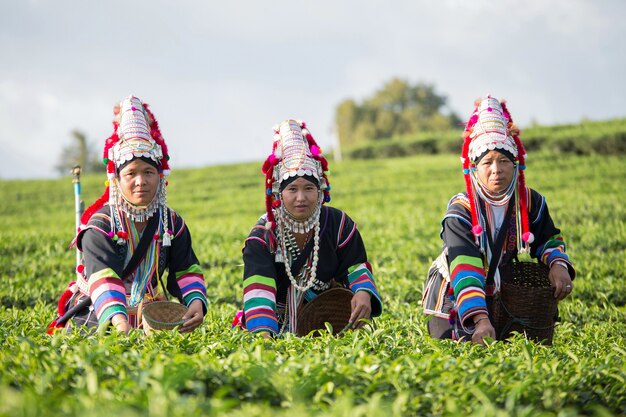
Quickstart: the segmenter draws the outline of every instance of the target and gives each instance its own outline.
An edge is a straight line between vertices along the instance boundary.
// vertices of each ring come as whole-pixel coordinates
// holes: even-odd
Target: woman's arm
[[[446,216],[443,221],[442,238],[448,250],[448,255],[451,287],[454,293],[456,314],[458,322],[465,332],[472,334],[475,330],[474,321],[474,316],[488,315],[488,311],[485,298],[485,270],[482,253],[476,244],[471,229],[471,224],[467,210],[459,203],[453,203],[448,209]]]
[[[263,229],[254,229],[246,240],[243,252],[244,269],[243,296],[243,307],[246,329],[253,333],[259,333],[267,337],[272,334],[277,334],[279,330],[276,312],[276,269],[274,263],[274,257],[267,246]]]
[[[348,288],[355,293],[352,302],[352,314],[350,320],[351,323],[357,323],[360,318],[378,317],[382,312],[382,303],[373,274],[371,266],[367,260],[367,255],[364,243],[355,223],[352,219],[343,212],[341,212],[341,218],[336,236],[337,240],[336,244],[339,263],[338,271],[347,271],[347,280]],[[366,293],[367,295],[359,293]]]
[[[115,323],[121,323],[120,328],[124,327],[123,323],[128,321],[126,306],[126,290],[121,278],[124,261],[118,251],[117,244],[101,230],[96,228],[87,228],[80,237],[85,277],[88,284],[88,290],[99,324],[103,325],[114,318]]]
[[[190,308],[196,299],[201,304],[202,310],[202,316],[206,315],[207,308],[206,287],[203,272],[192,246],[192,240],[190,231],[181,217],[173,213],[173,217],[175,222],[174,235],[170,249],[169,258],[168,290],[175,296],[179,298],[183,304]]]

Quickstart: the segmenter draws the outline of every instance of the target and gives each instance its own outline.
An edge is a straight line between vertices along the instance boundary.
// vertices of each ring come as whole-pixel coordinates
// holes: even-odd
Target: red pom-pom
[[[281,206],[281,200],[276,200],[272,203],[272,207],[277,208]]]
[[[153,237],[154,240],[159,240],[160,236],[157,232]]]
[[[479,225],[476,225],[472,227],[472,231],[475,236],[479,236],[483,232],[483,228]]]
[[[273,166],[275,166],[279,161],[277,157],[276,157],[274,153],[270,154],[268,158],[268,162]]]
[[[80,274],[82,274],[84,270],[84,265],[82,264],[80,264],[76,267],[76,271]]]
[[[455,309],[451,309],[449,313],[449,317],[448,321],[451,325],[455,323],[455,318],[456,320],[457,313]]]
[[[238,328],[243,328],[242,317],[243,319],[243,311],[238,311],[234,317],[234,318],[231,324],[231,328],[240,327]]]
[[[322,153],[320,148],[318,146],[314,145],[310,148],[312,156],[318,156]]]
[[[61,296],[58,302],[57,309],[59,316],[62,316],[67,310],[67,306],[70,300],[74,294],[70,288],[67,288]],[[70,286],[74,284],[74,282],[69,285]]]
[[[328,163],[327,161],[324,157],[320,157],[319,160],[321,164],[323,172],[324,171],[328,171]]]
[[[448,294],[449,296],[453,296],[454,295],[454,291],[453,287],[450,286],[448,289]]]
[[[522,237],[523,241],[529,244],[533,243],[534,241],[534,235],[530,232],[525,232],[527,233],[523,233]]]

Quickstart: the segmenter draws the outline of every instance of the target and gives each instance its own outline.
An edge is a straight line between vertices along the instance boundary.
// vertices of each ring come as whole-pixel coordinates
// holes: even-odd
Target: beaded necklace
[[[129,305],[134,307],[138,305],[144,297],[149,285],[150,280],[153,276],[159,263],[159,244],[158,240],[152,239],[152,240],[145,256],[136,269],[133,275],[133,279],[131,287],[131,293],[128,302]],[[129,241],[128,250],[131,258],[141,237],[141,233],[138,232],[133,221],[130,221],[127,216],[124,216],[127,231],[129,231],[128,236]]]
[[[302,279],[305,278],[306,272],[308,268],[303,268],[304,274],[298,274],[300,280],[296,280],[291,270],[290,263],[292,257],[290,256],[294,250],[292,246],[295,246],[297,251],[295,256],[299,256],[300,252],[295,242],[295,238],[287,229],[288,225],[285,225],[282,220],[282,216],[278,216],[277,223],[279,230],[279,238],[281,255],[284,260],[285,269],[292,286],[300,291],[305,292],[314,286],[318,281],[316,278],[317,266],[319,259],[319,235],[320,231],[319,212],[318,210],[314,227],[314,235],[313,258],[308,279],[306,283],[302,283]],[[289,242],[289,251],[287,241],[293,239],[293,243]],[[291,239],[286,236],[290,235]]]
[[[146,221],[156,213],[159,212],[161,217],[157,234],[162,238],[163,246],[167,247],[171,245],[173,234],[169,227],[169,222],[166,195],[166,181],[164,177],[161,177],[157,190],[153,199],[147,206],[138,206],[129,201],[120,188],[117,177],[113,178],[113,185],[110,189],[110,201],[113,201],[116,208],[126,214],[126,217],[133,222],[142,222]],[[123,228],[118,214],[115,218],[113,233],[114,235],[116,230],[124,232],[124,236],[127,236],[128,228]],[[125,240],[119,239],[117,244],[123,244]]]

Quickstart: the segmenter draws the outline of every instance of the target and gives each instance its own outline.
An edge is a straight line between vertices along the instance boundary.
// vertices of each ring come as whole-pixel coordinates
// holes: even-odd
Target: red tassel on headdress
[[[473,189],[471,185],[470,171],[469,146],[471,141],[469,128],[466,128],[463,134],[464,140],[462,151],[463,167],[463,173],[466,186],[466,192],[467,192],[470,205],[470,209],[472,221],[472,232],[475,236],[479,236],[483,231],[483,230],[478,220],[477,210],[474,197]],[[470,125],[471,119],[467,126],[472,126],[475,122]]]
[[[525,158],[526,152],[519,136],[520,132],[518,128],[514,128],[513,121],[504,100],[501,104],[503,111],[508,117],[509,120],[508,124],[509,132],[515,141],[518,153],[518,192],[520,208],[520,212],[522,227],[522,239],[525,243],[529,244],[534,241],[534,236],[530,231],[528,215],[528,195],[525,182],[525,176],[524,172],[526,167]]]
[[[90,206],[85,210],[81,217],[81,224],[86,225],[93,214],[102,208],[109,199],[109,187],[107,186],[103,194]]]

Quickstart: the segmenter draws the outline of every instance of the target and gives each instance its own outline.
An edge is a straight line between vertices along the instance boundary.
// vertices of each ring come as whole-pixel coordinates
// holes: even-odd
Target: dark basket
[[[534,262],[512,262],[500,267],[501,285],[500,292],[493,297],[492,313],[491,315],[498,340],[504,340],[511,336],[512,332],[517,332],[525,334],[527,338],[548,345],[552,344],[555,323],[558,319],[558,310],[557,301],[554,297],[554,290],[551,286],[548,277],[549,269],[546,265]]]
[[[144,326],[144,330],[163,330],[172,329],[185,323],[182,319],[183,315],[188,311],[187,307],[179,303],[167,301],[156,301],[144,305],[142,309],[142,314]]]
[[[349,289],[338,287],[332,288],[319,294],[302,308],[298,315],[297,329],[296,334],[299,336],[305,336],[315,330],[324,330],[326,321],[332,325],[333,335],[336,335],[346,328],[351,314],[351,301],[354,294]]]

